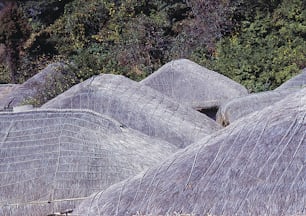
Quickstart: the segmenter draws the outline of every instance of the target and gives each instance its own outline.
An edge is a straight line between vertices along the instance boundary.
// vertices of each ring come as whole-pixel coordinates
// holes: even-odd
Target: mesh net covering
[[[305,86],[306,82],[306,69],[304,69],[301,74],[298,75],[289,80],[276,89],[272,91],[261,92],[248,95],[228,100],[228,101],[223,103],[220,107],[217,114],[217,122],[225,126],[246,115],[255,111],[260,110],[277,102],[281,100],[287,96],[298,91]]]
[[[60,85],[63,88],[65,85],[65,83],[69,83],[69,79],[73,79],[73,76],[66,64],[58,62],[58,63],[49,64],[48,66],[32,77],[20,85],[16,85],[12,91],[2,97],[0,103],[0,108],[7,108],[21,105],[28,100],[38,99],[42,100],[44,99],[40,98],[47,94],[54,89],[56,85]]]
[[[178,59],[170,62],[161,67],[161,68],[145,79],[140,82],[176,100],[181,103],[196,109],[215,107],[217,107],[222,103],[228,99],[246,95],[248,91],[243,86],[228,78],[216,72],[207,69],[187,59]]]
[[[13,91],[17,88],[18,88],[19,85],[17,84],[0,84],[0,99],[2,100],[4,98]]]
[[[150,136],[159,138],[167,141],[179,147],[184,147],[197,140],[221,128],[217,123],[206,116],[190,108],[180,104],[157,91],[151,88],[129,79],[122,76],[106,74],[91,78],[80,84],[76,85],[57,97],[45,104],[40,108],[56,108],[60,109],[65,108],[80,108],[93,110],[111,117],[133,129],[137,130]]]
[[[306,83],[306,68],[302,70],[300,74],[290,79],[277,88],[275,89],[278,90],[293,89],[304,87],[305,87]]]
[[[216,116],[217,122],[224,126],[226,126],[232,123],[238,119],[243,117],[253,112],[264,109],[266,107],[272,105],[277,102],[283,99],[287,96],[297,91],[298,90],[292,89],[286,89],[288,90],[276,91],[269,91],[257,93],[250,94],[246,96],[232,99],[222,104],[219,109]]]
[[[85,197],[96,191],[102,190],[116,182],[135,175],[144,170],[173,153],[177,148],[166,142],[154,139],[138,132],[124,127],[114,120],[94,112],[83,110],[46,110],[15,113],[0,113],[0,215],[45,215],[63,210],[67,208],[72,208]]]
[[[306,142],[305,138],[306,128],[306,87],[297,93],[289,96],[283,100],[259,112],[255,112],[237,121],[225,128],[174,154],[166,160],[150,169],[143,174],[112,186],[105,191],[94,194],[79,206],[75,213],[81,215],[132,215],[138,212],[141,215],[164,215],[176,212],[183,214],[207,215],[304,215],[306,210],[306,188],[305,184],[306,174]]]

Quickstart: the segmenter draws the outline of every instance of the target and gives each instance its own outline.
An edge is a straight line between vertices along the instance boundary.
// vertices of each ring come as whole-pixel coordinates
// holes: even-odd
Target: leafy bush
[[[8,67],[4,64],[0,64],[0,84],[5,84],[10,82],[10,73]]]
[[[218,44],[217,49],[212,57],[213,61],[213,68],[218,71],[245,85],[249,90],[254,92],[273,89],[291,77],[299,72],[302,68],[306,66],[306,43],[305,39],[306,33],[306,17],[305,4],[298,0],[291,1],[285,0],[272,12],[268,13],[258,10],[252,22],[247,20],[242,21],[241,30],[229,37],[222,38]]]
[[[36,1],[28,0],[19,2],[29,19],[32,29],[30,38],[26,25],[27,20],[21,14],[19,21],[24,32],[19,43],[11,47],[19,47],[11,59],[15,59],[18,73],[13,76],[16,82],[21,82],[28,78],[52,61],[66,60],[73,63],[77,79],[81,81],[100,73],[112,73],[124,75],[135,80],[139,80],[147,76],[164,64],[176,58],[188,58],[209,68],[220,72],[244,85],[251,91],[260,91],[274,88],[300,71],[305,65],[305,1],[273,0],[208,0],[204,1],[196,0],[154,0],[150,1],[140,0],[118,0],[114,1],[104,0],[66,0]],[[8,24],[10,19],[5,19]],[[1,70],[6,72],[5,67]]]
[[[0,11],[0,43],[4,44],[6,48],[7,62],[7,66],[9,73],[10,78],[10,82],[15,83],[18,78],[17,70],[17,66],[19,62],[20,58],[20,53],[22,50],[22,46],[25,41],[30,35],[30,28],[26,19],[24,16],[23,12],[18,6],[16,2],[9,2],[5,8]],[[4,72],[4,70],[1,71]]]

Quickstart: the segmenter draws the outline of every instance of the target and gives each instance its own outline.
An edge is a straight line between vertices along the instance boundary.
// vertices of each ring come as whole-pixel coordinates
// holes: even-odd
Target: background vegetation
[[[152,73],[162,65],[176,58],[188,58],[206,67],[219,72],[243,84],[252,92],[273,89],[297,73],[306,66],[306,0],[204,0],[118,0],[114,1],[104,0],[42,0],[40,1],[0,1],[0,41],[5,47],[2,51],[0,46],[0,83],[20,83],[32,76],[51,62],[60,61],[69,62],[79,82],[95,74],[104,73],[122,74],[135,80],[140,80]]]

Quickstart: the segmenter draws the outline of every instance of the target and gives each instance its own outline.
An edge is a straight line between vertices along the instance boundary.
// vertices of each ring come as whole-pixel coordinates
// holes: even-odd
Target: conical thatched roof
[[[72,78],[68,76],[69,71],[68,66],[62,63],[54,63],[49,65],[44,69],[40,71],[40,72],[17,87],[3,98],[1,98],[0,104],[0,108],[10,108],[21,105],[28,100],[37,100],[37,98],[43,97],[51,93],[47,91],[53,91],[56,85],[63,85],[60,87],[64,88],[65,83],[68,79]],[[70,76],[74,76],[71,73]]]
[[[132,130],[109,118],[90,111],[80,110],[47,110],[43,111],[32,111],[20,113],[0,113],[0,140],[0,215],[18,216],[22,215],[41,216],[72,208],[85,197],[96,191],[104,189],[114,183],[135,175],[160,161],[175,151],[176,147],[166,142],[154,139],[136,131]]]
[[[288,95],[297,91],[294,89],[286,89],[288,90],[276,91],[269,91],[257,93],[250,94],[246,96],[232,99],[225,103],[221,105],[217,113],[216,118],[217,122],[224,126],[226,126],[240,118],[241,118],[253,112],[260,110],[277,102],[281,100]]]
[[[179,147],[183,147],[215,131],[221,127],[215,122],[204,115],[190,108],[184,106],[171,99],[157,91],[139,83],[131,80],[122,76],[106,74],[91,78],[82,83],[76,85],[67,91],[42,106],[42,109],[47,108],[78,108],[89,109],[109,116],[113,118],[127,126],[137,130],[150,136],[157,137],[174,144]]]
[[[158,70],[141,82],[142,83],[178,101],[195,109],[202,109],[214,107],[218,107],[222,103],[228,99],[246,95],[248,91],[243,86],[220,74],[205,68],[187,59],[180,59],[167,63]]]
[[[86,215],[132,215],[137,212],[141,215],[174,215],[174,212],[195,215],[299,215],[305,214],[306,187],[305,183],[306,175],[306,120],[305,116],[306,110],[306,88],[297,93],[259,112],[255,112],[208,137],[180,151],[143,174],[112,186],[104,192],[96,193],[81,204],[75,214]]]
[[[300,74],[287,81],[277,88],[274,90],[278,91],[281,91],[287,89],[299,89],[306,86],[306,68],[302,70]]]

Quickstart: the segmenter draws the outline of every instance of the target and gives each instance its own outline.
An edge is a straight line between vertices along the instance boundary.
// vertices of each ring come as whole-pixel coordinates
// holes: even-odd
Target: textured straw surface
[[[65,79],[64,75],[68,73],[67,70],[66,65],[62,63],[54,63],[49,65],[44,69],[34,76],[15,88],[14,87],[14,91],[12,91],[0,100],[0,108],[11,108],[15,106],[18,106],[22,104],[27,100],[35,98],[39,94],[47,94],[42,91],[50,91],[50,88],[45,88],[48,86],[55,86],[56,82],[60,82],[61,79]]]
[[[217,122],[224,126],[226,126],[240,118],[241,118],[255,111],[261,110],[268,106],[272,105],[277,102],[283,99],[287,96],[297,91],[296,89],[288,89],[280,91],[269,91],[257,93],[250,94],[246,96],[232,99],[225,103],[221,105],[217,113],[216,118]]]
[[[80,84],[76,85],[67,91],[42,106],[42,109],[47,108],[77,108],[90,109],[109,116],[129,127],[137,130],[150,136],[162,139],[174,144],[179,147],[184,147],[197,140],[221,128],[217,123],[206,116],[190,108],[180,104],[157,91],[139,83],[131,80],[122,76],[106,74],[91,78]]]
[[[202,109],[206,108],[217,107],[222,103],[228,99],[246,95],[247,91],[243,86],[220,74],[205,68],[187,59],[178,59],[170,62],[161,67],[161,68],[145,79],[140,82],[176,100],[181,103],[196,109]]]
[[[246,115],[255,111],[260,110],[266,107],[271,105],[289,95],[300,90],[303,87],[305,87],[306,81],[306,69],[304,69],[301,74],[298,75],[289,80],[273,91],[269,91],[251,94],[243,97],[235,98],[224,103],[220,107],[218,111],[216,119],[220,123],[225,126]]]
[[[0,84],[0,100],[1,100],[16,89],[16,88],[21,85],[18,84]]]
[[[159,215],[172,214],[176,212],[202,215],[304,215],[306,211],[305,201],[306,197],[306,187],[305,183],[306,175],[306,142],[305,138],[306,128],[306,88],[270,107],[250,115],[237,121],[226,128],[178,152],[166,160],[143,174],[110,187],[106,190],[95,194],[81,204],[75,214],[86,215],[131,215],[137,213],[151,215]]]
[[[43,216],[55,212],[59,212],[68,208],[73,208],[85,197],[96,191],[102,190],[119,181],[135,175],[162,160],[178,149],[167,142],[154,139],[138,132],[124,127],[119,123],[109,118],[90,111],[81,110],[46,110],[44,111],[33,111],[17,113],[0,113],[0,215],[6,216],[19,215]]]
[[[301,74],[298,75],[287,81],[277,88],[276,89],[276,90],[293,89],[297,88],[298,89],[302,87],[305,87],[306,83],[306,68],[301,71]]]

